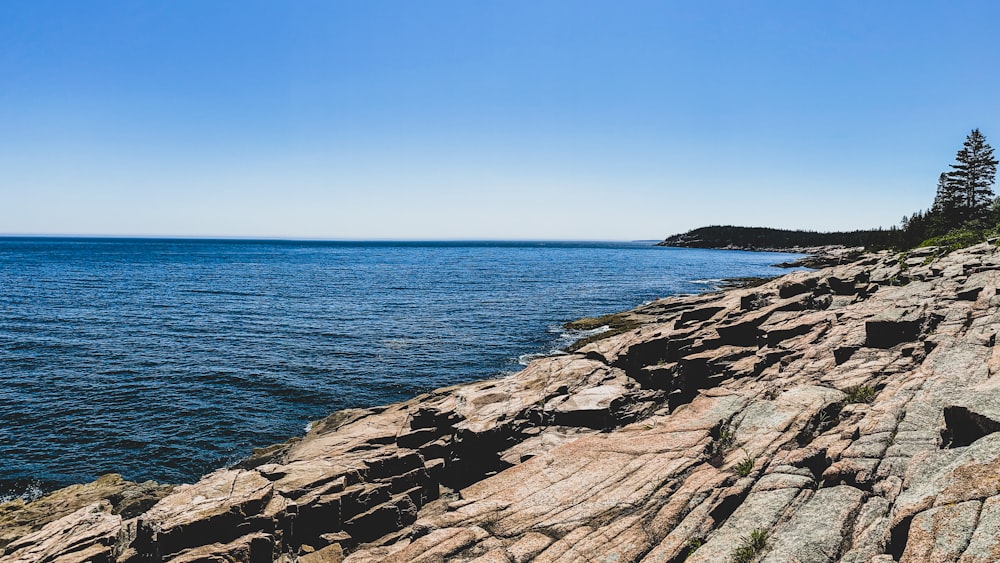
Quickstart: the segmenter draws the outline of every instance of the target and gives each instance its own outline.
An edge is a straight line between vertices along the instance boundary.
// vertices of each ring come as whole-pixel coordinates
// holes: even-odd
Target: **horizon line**
[[[0,239],[71,239],[152,240],[249,241],[300,242],[616,242],[620,243],[659,242],[665,239],[601,239],[563,238],[469,238],[465,237],[443,238],[392,238],[384,237],[362,238],[289,237],[285,236],[229,235],[172,235],[128,234],[48,234],[0,233]]]

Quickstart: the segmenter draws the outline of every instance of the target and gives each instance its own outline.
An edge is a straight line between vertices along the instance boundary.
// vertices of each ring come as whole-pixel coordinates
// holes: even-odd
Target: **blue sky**
[[[0,233],[437,239],[653,239],[711,223],[828,230],[886,226],[931,203],[938,173],[946,169],[969,130],[978,126],[993,144],[1000,142],[999,4],[991,2],[500,1],[99,1],[32,0],[0,3]]]

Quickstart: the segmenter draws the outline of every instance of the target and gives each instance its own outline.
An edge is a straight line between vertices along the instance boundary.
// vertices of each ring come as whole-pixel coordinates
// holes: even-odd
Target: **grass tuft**
[[[701,537],[697,537],[692,539],[687,542],[687,551],[684,557],[685,559],[691,556],[703,545],[704,541]]]
[[[768,533],[766,529],[762,528],[758,528],[752,531],[750,535],[742,539],[742,545],[736,548],[731,557],[732,563],[749,563],[765,548],[768,537]]]
[[[749,475],[753,470],[756,460],[756,458],[749,455],[744,449],[745,457],[734,466],[734,468],[738,476],[745,477]]]
[[[845,390],[847,397],[844,402],[848,404],[859,403],[870,403],[874,400],[876,393],[875,389],[869,385],[857,385],[849,388]]]

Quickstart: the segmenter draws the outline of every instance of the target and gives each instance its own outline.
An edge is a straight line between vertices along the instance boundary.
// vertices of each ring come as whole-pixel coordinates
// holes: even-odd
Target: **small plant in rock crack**
[[[908,269],[909,265],[907,264],[907,260],[909,257],[908,253],[904,252],[898,256],[898,264],[900,271],[904,271]]]
[[[724,453],[733,447],[735,440],[735,436],[732,428],[727,424],[721,424],[717,431],[713,432],[713,439],[708,448],[707,453],[709,457],[709,463],[717,467],[721,465],[723,461]]]
[[[812,433],[814,437],[819,435],[828,428],[831,422],[831,416],[827,410],[820,410],[816,417],[815,424]]]
[[[766,296],[755,294],[746,299],[744,306],[744,310],[748,311],[752,311],[760,309],[770,304],[770,300]]]
[[[808,444],[826,432],[837,426],[840,422],[842,409],[846,403],[846,399],[841,401],[828,404],[823,408],[815,413],[806,423],[797,438],[799,445],[804,446]]]
[[[691,556],[702,546],[704,542],[703,538],[695,537],[688,541],[686,545],[687,546],[687,550],[685,555],[685,559]]]
[[[847,396],[844,402],[848,404],[859,403],[870,403],[874,400],[876,393],[875,389],[869,385],[857,385],[844,390]]]
[[[831,299],[826,296],[821,297],[810,293],[803,301],[803,306],[809,310],[822,310],[828,308],[831,304]]]
[[[892,275],[885,283],[890,286],[894,286],[898,287],[907,285],[910,281],[909,277],[905,275]]]
[[[765,548],[768,537],[767,529],[757,528],[750,533],[750,535],[742,539],[742,545],[736,548],[732,554],[731,559],[732,563],[749,563]]]
[[[745,455],[746,456],[733,467],[739,477],[747,477],[753,470],[757,458],[751,456],[746,450],[743,450]]]

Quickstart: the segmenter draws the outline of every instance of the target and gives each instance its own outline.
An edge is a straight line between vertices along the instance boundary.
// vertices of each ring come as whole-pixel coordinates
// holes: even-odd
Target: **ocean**
[[[182,483],[247,456],[252,449],[302,434],[307,424],[340,409],[393,403],[439,387],[517,372],[531,357],[556,351],[578,337],[560,327],[566,321],[624,310],[656,298],[712,290],[722,278],[781,275],[771,264],[790,259],[788,254],[666,248],[646,243],[568,242],[354,242],[0,237],[0,497],[28,496],[116,471],[128,479]]]

